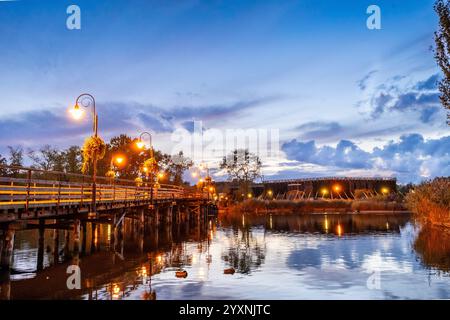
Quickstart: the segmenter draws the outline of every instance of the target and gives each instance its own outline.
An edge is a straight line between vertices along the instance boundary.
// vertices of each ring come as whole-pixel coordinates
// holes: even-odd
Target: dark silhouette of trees
[[[257,178],[261,177],[261,169],[262,163],[257,155],[251,153],[246,149],[236,149],[227,156],[224,157],[220,165],[220,168],[226,170],[229,180],[233,181],[234,180],[239,183],[240,193],[245,196],[249,193],[251,184]]]
[[[439,89],[441,93],[440,98],[442,105],[448,110],[450,110],[450,2],[447,0],[437,0],[435,4],[434,8],[439,18],[439,28],[435,33],[435,41],[436,45],[435,52],[435,58],[443,73],[443,77],[439,83]],[[447,122],[450,126],[450,111],[447,115]]]

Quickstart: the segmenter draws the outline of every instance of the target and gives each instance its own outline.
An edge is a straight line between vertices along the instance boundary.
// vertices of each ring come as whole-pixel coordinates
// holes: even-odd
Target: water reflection
[[[445,230],[430,226],[424,226],[420,231],[414,243],[414,248],[425,266],[443,272],[450,272],[450,230]]]
[[[270,216],[254,217],[242,216],[232,220],[212,219],[206,222],[189,221],[169,226],[139,225],[136,220],[126,219],[122,232],[115,233],[109,225],[85,223],[80,226],[79,236],[70,228],[59,230],[28,230],[17,232],[11,273],[2,273],[0,277],[0,297],[4,299],[139,299],[149,300],[160,299],[300,299],[366,298],[370,299],[419,298],[450,298],[449,255],[449,242],[439,231],[415,228],[408,216],[390,215],[331,215],[314,214],[298,216]],[[66,269],[72,263],[81,267],[82,289],[68,290],[66,284],[67,276]],[[375,273],[381,274],[381,288],[375,291],[368,288],[367,279]],[[185,276],[178,277],[176,272],[186,272]]]

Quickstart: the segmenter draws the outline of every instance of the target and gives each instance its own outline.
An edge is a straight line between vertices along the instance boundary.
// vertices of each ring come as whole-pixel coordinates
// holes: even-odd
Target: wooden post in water
[[[9,270],[12,262],[13,249],[14,247],[15,230],[13,229],[8,225],[3,231],[2,240],[2,248],[0,256],[1,256],[0,261],[0,268],[5,270]]]
[[[38,245],[37,264],[37,270],[39,271],[43,269],[44,248],[44,244],[45,238],[44,239],[45,233],[45,220],[40,218],[39,222],[39,226],[38,233],[39,231]]]
[[[86,221],[83,221],[81,226],[82,230],[82,238],[81,251],[82,255],[84,255],[86,254],[87,236],[87,225]]]
[[[91,241],[90,252],[93,253],[96,251],[97,247],[97,242],[96,244],[97,236],[96,238],[97,228],[97,224],[95,223],[91,223]]]
[[[0,272],[0,300],[10,300],[11,298],[11,287],[10,276],[10,272],[9,270],[7,271]]]
[[[59,260],[59,230],[55,228],[53,231],[53,263],[54,265],[58,264]],[[55,222],[56,224],[56,219]]]

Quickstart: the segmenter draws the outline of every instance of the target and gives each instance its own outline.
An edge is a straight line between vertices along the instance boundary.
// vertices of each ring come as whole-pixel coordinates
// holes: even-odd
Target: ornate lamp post
[[[136,145],[138,149],[143,151],[145,147],[145,142],[144,144],[143,138],[146,134],[148,136],[149,140],[150,149],[150,153],[151,167],[146,166],[144,162],[144,165],[143,170],[146,176],[148,182],[150,175],[150,203],[153,204],[153,190],[154,186],[155,170],[154,166],[156,166],[156,161],[154,158],[154,152],[152,144],[152,134],[146,131],[141,133],[136,144]]]
[[[78,120],[82,117],[83,113],[82,107],[87,108],[91,107],[92,111],[93,127],[93,133],[95,138],[99,137],[98,136],[98,115],[96,112],[96,108],[95,99],[92,95],[87,93],[83,93],[77,97],[76,102],[74,108],[70,111],[74,119]],[[91,208],[93,213],[97,214],[96,205],[96,187],[97,165],[97,153],[95,150],[92,161],[93,162],[92,189],[92,197]]]

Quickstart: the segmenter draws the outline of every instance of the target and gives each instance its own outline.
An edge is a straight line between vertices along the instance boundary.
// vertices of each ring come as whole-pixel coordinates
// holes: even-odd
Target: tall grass
[[[416,218],[422,221],[437,225],[448,227],[450,228],[450,177],[444,178],[436,178],[433,180],[424,182],[409,192],[406,197],[406,202],[408,207],[414,214]]]
[[[287,200],[266,200],[250,199],[236,204],[230,207],[228,211],[224,215],[230,216],[239,215],[243,213],[247,213],[259,215],[263,215],[267,213],[277,214],[303,213],[324,212],[343,212],[341,213],[357,211],[394,211],[406,209],[400,203],[386,199],[377,198],[372,200],[354,200],[334,199],[322,200],[324,199],[295,201]]]

